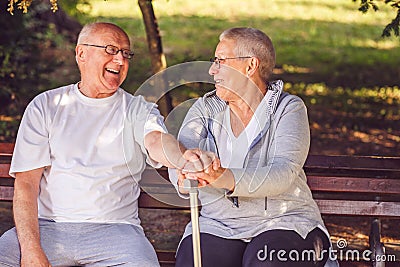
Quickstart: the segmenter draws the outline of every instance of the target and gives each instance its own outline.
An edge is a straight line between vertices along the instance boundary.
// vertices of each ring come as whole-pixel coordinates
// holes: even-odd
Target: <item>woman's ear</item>
[[[247,77],[250,77],[255,74],[259,66],[259,59],[255,57],[252,57],[249,63],[249,64],[246,69],[246,73]]]
[[[249,78],[250,76],[251,68],[252,67],[248,66],[246,68],[246,77]]]

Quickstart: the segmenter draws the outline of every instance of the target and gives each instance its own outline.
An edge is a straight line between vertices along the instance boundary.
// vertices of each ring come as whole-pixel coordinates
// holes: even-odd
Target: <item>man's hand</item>
[[[198,149],[188,149],[183,153],[180,166],[181,166],[180,170],[184,173],[199,172],[205,172],[207,173],[214,169],[217,170],[220,166],[220,161],[217,157],[213,152],[205,151]]]
[[[213,172],[219,169],[221,164],[219,159],[217,157],[213,152],[204,151],[197,149],[189,149],[184,152],[181,161],[181,167],[177,169],[178,177],[178,183],[179,191],[183,194],[187,194],[188,192],[187,188],[184,188],[183,182],[187,177],[188,174],[193,174],[192,179],[197,179],[202,187],[207,185],[206,181],[199,179],[195,178],[194,174],[207,173]]]
[[[179,170],[183,169],[188,172],[202,171],[214,166],[217,168],[220,164],[218,159],[216,162],[216,157],[214,153],[210,152],[202,151],[198,149],[190,149],[188,150],[170,134],[163,133],[156,131],[148,133],[145,137],[144,144],[150,156],[153,160],[161,163],[165,166],[171,168],[175,168]]]
[[[30,251],[25,252],[27,253],[22,253],[21,258],[21,267],[51,267],[51,265],[42,249],[41,248],[37,248]]]

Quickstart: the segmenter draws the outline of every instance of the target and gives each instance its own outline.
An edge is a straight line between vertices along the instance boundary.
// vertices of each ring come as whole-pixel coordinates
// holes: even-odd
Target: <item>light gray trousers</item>
[[[146,237],[142,229],[136,226],[125,224],[76,223],[57,223],[53,221],[39,220],[41,244],[52,266],[117,266],[148,267],[159,266],[156,254],[153,247]],[[0,266],[15,267],[20,265],[20,248],[15,229],[15,227],[3,234],[0,238]]]

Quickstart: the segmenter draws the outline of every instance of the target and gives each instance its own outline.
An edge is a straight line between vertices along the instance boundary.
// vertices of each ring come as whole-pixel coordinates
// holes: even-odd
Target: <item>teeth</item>
[[[216,85],[217,84],[222,82],[222,80],[220,79],[216,80],[215,81]]]
[[[106,68],[106,71],[116,74],[119,74],[119,71],[114,69],[108,68]]]

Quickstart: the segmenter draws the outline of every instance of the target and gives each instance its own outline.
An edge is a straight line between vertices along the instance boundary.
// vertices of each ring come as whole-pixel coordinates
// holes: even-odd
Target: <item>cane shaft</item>
[[[193,255],[194,263],[194,267],[200,267],[202,266],[201,261],[200,238],[199,220],[198,205],[198,192],[197,187],[198,183],[194,180],[190,180],[186,179],[184,182],[186,188],[189,188],[190,204],[191,217],[192,229]]]
[[[193,246],[194,260],[194,267],[201,267],[201,260],[200,239],[199,223],[198,210],[198,197],[197,192],[195,193],[190,193],[191,210],[191,214],[192,230],[193,230],[192,235]]]

